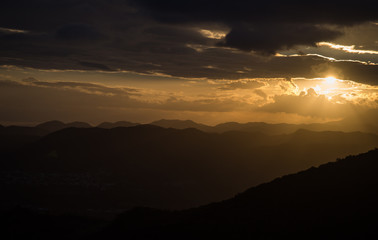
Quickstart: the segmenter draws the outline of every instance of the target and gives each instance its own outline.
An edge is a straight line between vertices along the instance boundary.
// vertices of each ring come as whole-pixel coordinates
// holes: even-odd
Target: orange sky
[[[0,10],[0,124],[26,123],[30,124],[50,120],[98,122],[126,120],[144,123],[163,118],[176,119],[189,119],[208,124],[215,124],[227,121],[248,122],[254,121],[300,123],[335,121],[377,110],[378,62],[378,16],[370,0],[351,5],[332,2],[252,1],[166,1],[134,0],[112,1],[100,0],[96,1],[76,0],[47,1],[3,0],[3,6]]]
[[[246,122],[261,121],[273,123],[285,122],[290,123],[304,123],[333,121],[338,120],[373,109],[377,109],[378,87],[347,80],[342,80],[330,75],[323,78],[308,79],[304,78],[262,78],[233,80],[219,79],[189,79],[131,73],[107,73],[88,71],[45,71],[13,67],[9,68],[2,67],[1,72],[1,112],[8,113],[1,118],[3,124],[27,122],[34,123],[56,119],[67,121],[80,120],[96,124],[105,121],[126,120],[145,123],[162,118],[175,119],[189,119],[212,125],[223,122],[231,121]]]

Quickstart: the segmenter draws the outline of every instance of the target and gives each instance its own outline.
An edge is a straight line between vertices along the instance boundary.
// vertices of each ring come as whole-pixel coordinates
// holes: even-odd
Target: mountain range
[[[378,146],[378,135],[364,133],[318,132],[299,130],[291,134],[271,135],[256,133],[232,131],[223,133],[211,133],[193,129],[180,129],[166,128],[150,125],[138,125],[133,127],[101,128],[65,128],[24,144],[16,149],[1,152],[0,173],[0,185],[2,193],[1,206],[7,208],[14,206],[27,206],[36,209],[47,209],[53,212],[69,212],[87,215],[105,214],[112,215],[135,206],[144,206],[167,209],[184,209],[228,198],[248,188],[273,179],[280,176],[331,161],[337,158],[366,151]]]
[[[0,213],[0,223],[2,236],[8,239],[90,239],[130,239],[135,240],[166,239],[275,239],[377,239],[378,235],[378,189],[378,148],[366,153],[348,157],[292,174],[277,178],[272,181],[250,188],[226,200],[215,202],[198,207],[179,211],[163,210],[145,207],[137,207],[119,214],[113,221],[107,221],[69,215],[58,215],[47,212],[33,211],[22,208],[17,208]]]
[[[215,133],[223,133],[232,131],[256,133],[259,132],[268,135],[290,134],[302,129],[313,131],[341,131],[348,132],[359,131],[369,133],[378,134],[378,124],[371,119],[364,119],[362,115],[361,119],[352,118],[340,121],[324,123],[302,124],[286,124],[288,123],[273,124],[258,122],[241,123],[233,122],[222,123],[214,126],[210,126],[194,122],[190,120],[171,120],[163,119],[149,123],[151,125],[167,128],[181,129],[194,128],[204,132]],[[13,150],[24,144],[30,143],[42,137],[54,132],[67,128],[75,127],[76,128],[93,128],[93,127],[109,129],[120,127],[131,127],[144,124],[125,121],[111,122],[104,122],[95,126],[89,124],[84,122],[75,122],[65,123],[55,120],[39,124],[33,127],[19,126],[0,126],[0,151],[4,151],[9,149]],[[363,118],[363,123],[359,122]]]

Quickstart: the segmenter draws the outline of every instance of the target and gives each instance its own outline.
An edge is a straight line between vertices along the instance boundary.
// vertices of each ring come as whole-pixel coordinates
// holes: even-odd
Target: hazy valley
[[[277,177],[329,162],[342,157],[367,151],[378,146],[378,136],[372,133],[327,131],[313,131],[301,129],[302,125],[273,125],[261,123],[250,123],[245,131],[241,130],[246,125],[236,124],[222,124],[230,131],[206,132],[190,127],[204,127],[191,121],[171,121],[163,120],[154,125],[142,125],[126,122],[103,124],[104,128],[91,126],[80,122],[65,124],[56,121],[42,124],[35,127],[3,127],[0,131],[2,141],[1,168],[2,208],[8,209],[15,206],[23,206],[34,209],[40,209],[55,213],[72,213],[91,216],[113,216],[118,213],[136,206],[141,206],[165,209],[183,209],[229,198],[250,187],[272,180]],[[249,130],[255,126],[265,126],[261,132]],[[171,128],[161,128],[158,124]],[[290,129],[291,133],[282,134]],[[271,132],[279,132],[276,136]]]

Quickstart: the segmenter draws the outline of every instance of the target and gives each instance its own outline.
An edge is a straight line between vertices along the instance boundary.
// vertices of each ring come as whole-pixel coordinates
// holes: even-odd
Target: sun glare
[[[325,83],[328,85],[334,85],[337,81],[337,79],[335,77],[331,76],[325,78]]]

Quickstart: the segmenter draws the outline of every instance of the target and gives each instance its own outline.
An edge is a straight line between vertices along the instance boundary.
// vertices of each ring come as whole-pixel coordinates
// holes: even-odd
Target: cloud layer
[[[0,80],[0,122],[40,122],[55,119],[66,121],[80,120],[95,123],[106,121],[130,120],[138,122],[148,122],[162,118],[172,118],[191,119],[205,123],[212,124],[228,121],[254,121],[279,122],[283,121],[294,122],[307,122],[337,120],[358,114],[378,107],[377,96],[377,89],[366,85],[345,81],[334,82],[335,86],[330,86],[322,79],[258,79],[203,81],[186,81],[179,91],[162,90],[127,86],[107,86],[99,83],[60,81],[44,81],[29,77],[20,81],[10,80]]]
[[[341,78],[377,85],[377,66],[366,64],[370,58],[366,57],[363,62],[349,61],[335,61],[325,57],[303,54],[309,46],[316,50],[317,42],[332,42],[346,44],[350,40],[362,45],[362,49],[373,50],[376,46],[376,39],[362,37],[367,33],[374,32],[378,27],[370,22],[378,20],[373,1],[361,1],[357,4],[347,4],[343,1],[323,1],[317,2],[279,1],[172,1],[168,0],[158,1],[141,0],[135,1],[114,0],[110,1],[100,0],[91,1],[79,0],[46,1],[42,0],[3,0],[0,12],[0,65],[12,65],[42,69],[80,70],[93,71],[131,71],[144,74],[162,74],[186,78],[237,79],[261,77],[322,77],[326,74],[337,72]],[[273,55],[281,51],[291,51],[297,56],[279,57]],[[327,50],[322,55],[344,57]],[[359,26],[368,26],[358,32]],[[348,56],[347,60],[353,59],[353,56]]]

